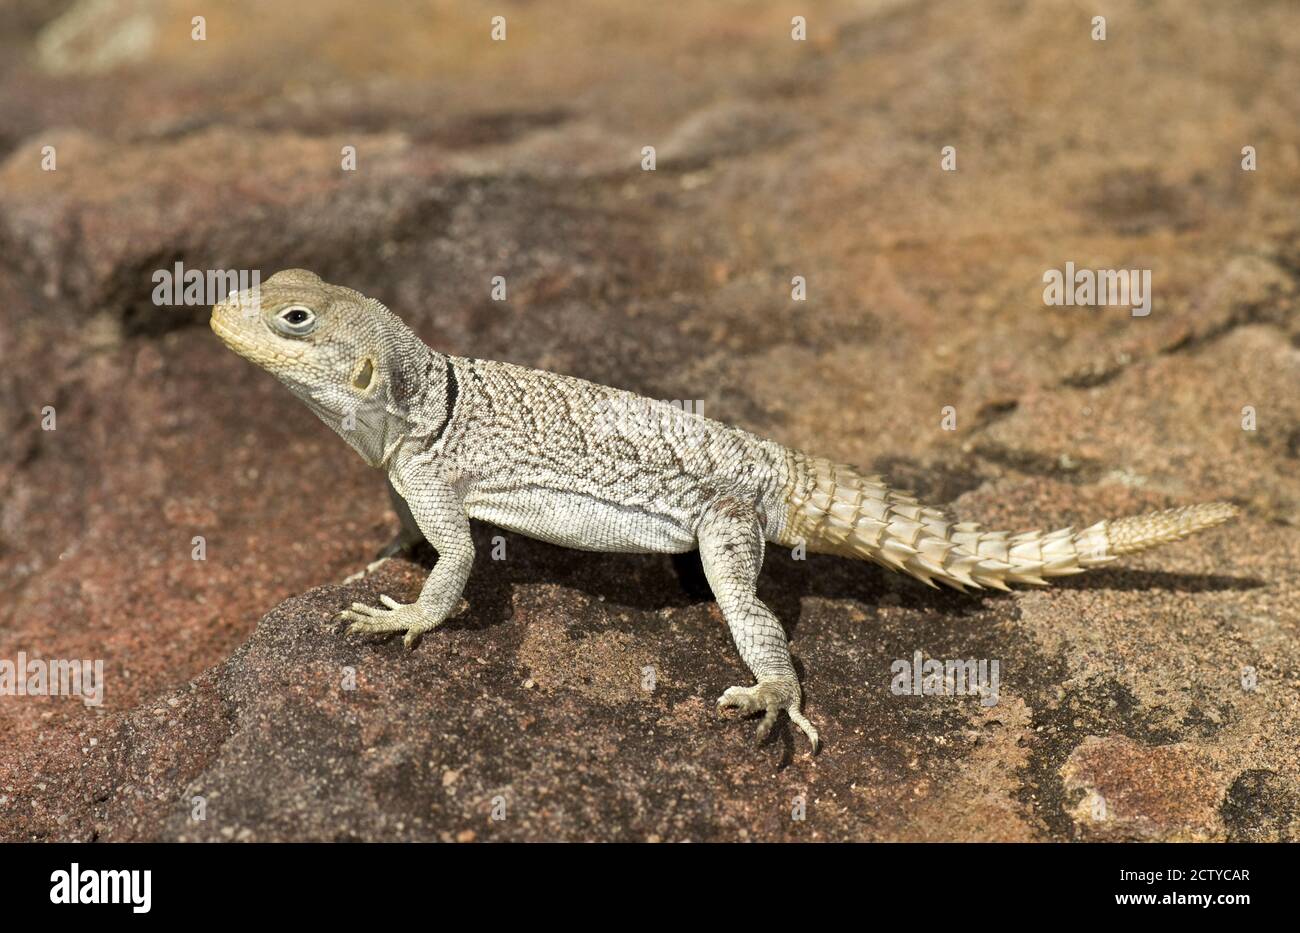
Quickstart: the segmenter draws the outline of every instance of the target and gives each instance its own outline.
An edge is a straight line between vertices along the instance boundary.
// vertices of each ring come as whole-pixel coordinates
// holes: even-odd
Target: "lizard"
[[[767,544],[872,561],[936,587],[1009,589],[1008,584],[1044,585],[1048,578],[1074,574],[1223,523],[1238,511],[1228,502],[1193,505],[1044,533],[987,531],[974,522],[960,522],[852,466],[806,453],[673,405],[573,377],[507,363],[448,355],[431,348],[381,302],[301,269],[289,269],[214,304],[209,326],[231,350],[274,375],[374,468],[382,469],[402,528],[380,560],[427,540],[438,556],[415,602],[406,604],[381,594],[378,607],[356,602],[339,614],[348,634],[401,633],[408,649],[458,608],[475,557],[469,519],[482,520],[542,541],[588,551],[677,554],[698,550],[706,578],[753,684],[726,688],[716,706],[763,716],[755,731],[761,743],[783,710],[818,751],[819,733],[803,712],[803,699],[784,628],[755,591]]]

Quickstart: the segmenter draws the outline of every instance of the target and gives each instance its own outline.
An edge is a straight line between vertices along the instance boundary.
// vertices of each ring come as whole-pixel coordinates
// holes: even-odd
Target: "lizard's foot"
[[[403,643],[409,649],[413,647],[423,633],[436,627],[437,623],[433,621],[415,604],[402,604],[385,595],[381,595],[380,600],[386,608],[371,607],[361,603],[353,603],[350,608],[341,612],[338,617],[351,623],[346,634],[366,634],[396,632],[405,632]]]
[[[770,732],[780,711],[785,709],[791,720],[808,736],[814,753],[819,749],[819,736],[814,726],[802,713],[800,706],[800,692],[797,684],[785,678],[760,679],[754,686],[746,687],[733,686],[725,691],[716,703],[719,708],[735,707],[743,714],[764,713],[756,731],[756,737],[759,742],[763,741]]]

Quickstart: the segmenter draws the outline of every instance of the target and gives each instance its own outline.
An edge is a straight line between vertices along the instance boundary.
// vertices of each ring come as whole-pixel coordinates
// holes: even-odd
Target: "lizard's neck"
[[[393,410],[400,415],[400,423],[392,425],[400,433],[383,453],[380,465],[389,468],[403,442],[410,441],[411,452],[423,452],[435,447],[443,440],[462,400],[464,387],[453,357],[433,350],[417,340],[419,351],[405,359],[393,384]]]
[[[454,408],[459,389],[450,357],[428,347],[410,330],[399,323],[368,354],[363,347],[358,354],[358,359],[373,358],[377,369],[375,385],[360,398],[354,394],[341,406],[331,404],[322,394],[303,399],[314,412],[341,436],[371,467],[388,469],[404,442],[411,441],[425,448],[444,431]]]

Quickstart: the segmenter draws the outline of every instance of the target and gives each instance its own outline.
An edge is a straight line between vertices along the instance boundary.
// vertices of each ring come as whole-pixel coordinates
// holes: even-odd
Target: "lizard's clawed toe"
[[[775,679],[760,682],[750,687],[735,686],[727,689],[717,701],[718,709],[735,708],[743,715],[763,712],[763,717],[756,728],[756,740],[761,743],[769,735],[781,710],[786,710],[792,720],[808,737],[815,754],[819,747],[819,736],[812,724],[801,712],[799,693],[783,680]]]
[[[356,603],[339,614],[340,619],[351,623],[345,634],[368,634],[405,632],[404,643],[408,649],[414,646],[422,633],[433,627],[417,605],[400,603],[388,596],[381,595],[380,600],[386,608],[380,608]]]
[[[792,722],[802,730],[810,741],[811,750],[814,755],[820,750],[820,740],[818,732],[811,722],[806,718],[798,708],[789,708],[787,712]]]
[[[727,689],[717,700],[717,705],[720,709],[729,707],[738,709],[742,714],[749,714],[764,709],[766,704],[758,699],[758,685],[750,687],[733,686]]]

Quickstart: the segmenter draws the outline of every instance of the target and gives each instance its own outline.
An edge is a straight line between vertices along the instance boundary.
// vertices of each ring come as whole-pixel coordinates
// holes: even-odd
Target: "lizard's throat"
[[[409,426],[389,411],[382,397],[372,396],[357,401],[351,400],[343,401],[326,393],[312,393],[288,381],[285,382],[313,413],[338,434],[372,467],[384,466],[407,434]]]

